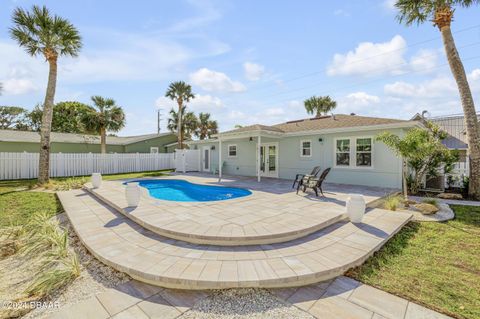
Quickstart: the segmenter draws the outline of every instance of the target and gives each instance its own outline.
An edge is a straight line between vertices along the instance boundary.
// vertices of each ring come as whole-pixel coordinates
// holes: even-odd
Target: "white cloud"
[[[385,9],[392,11],[396,10],[395,5],[395,4],[397,0],[384,0],[382,4]]]
[[[351,15],[350,12],[347,11],[343,9],[337,9],[334,11],[334,15],[337,16],[349,17]]]
[[[37,90],[38,89],[32,81],[28,79],[22,79],[12,78],[0,82],[2,82],[4,93],[6,95],[17,95],[26,94]]]
[[[406,64],[403,56],[406,50],[406,41],[399,35],[395,35],[390,41],[382,43],[362,42],[355,49],[344,54],[338,53],[334,55],[333,60],[327,69],[327,74],[331,76],[340,75],[360,75],[367,76],[383,74],[398,74],[402,73],[402,64]]]
[[[345,103],[356,106],[365,106],[378,103],[380,102],[380,98],[379,97],[374,95],[370,95],[365,92],[356,92],[354,93],[348,94],[345,99]]]
[[[413,71],[422,72],[430,72],[437,64],[438,59],[438,55],[436,51],[433,50],[421,49],[410,59],[410,64],[411,68]]]
[[[250,62],[245,62],[243,65],[245,76],[248,80],[253,81],[258,81],[265,73],[265,67],[262,65]]]
[[[476,80],[480,80],[480,69],[475,69],[468,75],[470,79],[476,81]]]
[[[189,111],[201,112],[218,111],[224,107],[224,103],[220,98],[213,96],[207,94],[207,95],[196,94],[194,99],[191,100],[186,104]],[[157,98],[155,102],[155,106],[164,110],[168,112],[172,108],[176,110],[178,107],[177,103],[169,98],[162,96]]]
[[[268,108],[263,112],[265,116],[281,116],[285,114],[286,113],[284,109],[284,108],[279,107],[276,107],[272,108]]]
[[[246,90],[246,87],[240,82],[231,80],[227,75],[221,72],[210,70],[206,68],[201,68],[195,72],[190,74],[190,80],[193,84],[197,85],[203,89],[207,91],[212,91],[235,92],[241,92]]]
[[[397,97],[431,98],[440,97],[454,94],[454,93],[458,92],[454,81],[451,77],[443,76],[439,76],[434,79],[422,82],[418,84],[414,84],[402,81],[398,81],[384,86],[384,91],[386,95]]]

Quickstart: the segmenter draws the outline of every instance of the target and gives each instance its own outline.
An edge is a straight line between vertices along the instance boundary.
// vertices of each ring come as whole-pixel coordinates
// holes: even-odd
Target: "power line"
[[[387,51],[374,55],[362,59],[356,60],[343,65],[351,65],[370,60],[377,57],[390,54],[423,44],[437,40],[442,38],[440,36],[416,42],[398,49]],[[287,83],[313,76],[321,74],[324,74],[325,70],[320,70],[322,71],[317,71],[300,75],[300,76],[285,80],[282,81],[282,83]],[[479,28],[480,24],[472,26],[452,32],[453,34],[457,34],[465,32],[474,29]],[[262,90],[277,85],[275,84],[270,84],[262,87],[249,90],[250,92],[258,90]]]
[[[382,81],[384,81],[384,77],[368,81],[358,82],[354,84],[346,86],[331,89],[327,91],[320,92],[319,95],[326,94],[331,94],[332,92],[336,92],[355,87]],[[448,66],[448,62],[437,66],[415,71],[411,71],[400,74],[392,75],[389,77],[399,77],[411,74],[420,73],[431,70],[441,68]],[[273,102],[262,104],[264,106],[270,106],[277,105],[281,103],[286,102],[293,100],[304,98],[304,94],[303,96],[292,97]],[[468,61],[475,60],[480,58],[480,56],[475,56],[471,57],[462,59],[463,62]],[[310,86],[305,88],[311,88]]]

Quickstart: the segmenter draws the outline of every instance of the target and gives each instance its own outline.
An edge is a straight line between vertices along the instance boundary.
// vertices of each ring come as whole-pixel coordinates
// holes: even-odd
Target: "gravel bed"
[[[178,318],[185,319],[190,319],[194,318],[203,319],[208,319],[212,318],[219,319],[279,319],[289,319],[293,318],[306,319],[314,319],[311,315],[295,307],[284,302],[277,298],[265,289],[255,289],[238,289],[220,290],[212,292],[209,296],[196,303],[193,308],[183,314]]]

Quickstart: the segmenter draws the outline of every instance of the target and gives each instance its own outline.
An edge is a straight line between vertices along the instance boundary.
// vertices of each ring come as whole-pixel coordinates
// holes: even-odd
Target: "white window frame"
[[[313,149],[312,140],[308,139],[305,139],[300,141],[300,157],[307,158],[312,157]],[[310,148],[309,146],[310,152],[310,154],[308,155],[304,155],[303,152],[304,148],[302,143],[309,142],[310,144]]]
[[[370,170],[374,169],[374,161],[375,141],[373,136],[347,136],[345,137],[338,137],[334,138],[333,149],[333,163],[335,168],[344,169],[351,169]],[[371,166],[357,166],[357,139],[365,139],[367,138],[371,140]],[[337,140],[345,140],[350,139],[350,165],[346,166],[347,165],[337,165],[336,157],[337,153],[336,147],[337,143]]]
[[[374,141],[373,137],[369,136],[364,136],[366,137],[354,137],[355,145],[354,153],[355,161],[355,168],[360,169],[371,169],[373,168],[374,148]],[[371,165],[369,166],[357,166],[357,152],[358,154],[357,147],[357,140],[360,139],[370,139],[371,143],[371,152],[370,150],[371,158]],[[369,153],[367,152],[360,152],[363,153]]]
[[[334,167],[339,168],[350,168],[352,164],[352,141],[350,137],[344,137],[340,138],[335,138],[334,141],[333,145],[334,155],[333,154]],[[348,154],[350,155],[349,158],[349,165],[337,165],[337,156],[336,158],[337,152],[337,141],[339,141],[340,140],[349,140],[349,146],[350,148]],[[339,152],[342,153],[348,153],[346,152]]]
[[[236,158],[238,154],[238,148],[237,144],[231,144],[227,145],[227,154],[229,158]],[[230,147],[235,147],[235,155],[230,155]]]
[[[159,151],[159,147],[150,147],[150,153],[155,154],[153,153],[157,153],[158,155]],[[154,150],[156,150],[156,152],[151,152]]]

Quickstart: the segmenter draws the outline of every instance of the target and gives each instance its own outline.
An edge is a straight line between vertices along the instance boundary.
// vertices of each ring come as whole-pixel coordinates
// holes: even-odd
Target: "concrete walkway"
[[[298,288],[270,289],[270,298],[277,298],[286,307],[296,307],[301,311],[309,314],[315,318],[342,319],[379,319],[383,318],[394,319],[445,319],[449,317],[436,312],[419,305],[348,278],[342,276],[333,280]],[[213,311],[217,309],[228,308],[230,304],[217,304],[216,299],[212,299],[213,292],[201,291],[169,290],[132,280],[115,288],[107,290],[89,299],[66,308],[62,308],[57,312],[50,315],[50,319],[74,319],[87,318],[91,319],[124,318],[146,319],[153,318],[171,319],[176,318],[196,318],[199,313],[201,318],[226,318],[228,317]],[[251,307],[248,314],[237,313],[238,318],[249,318],[255,314],[260,317],[270,309],[261,308],[258,313],[252,312]],[[210,313],[198,309],[200,302],[208,303]]]

